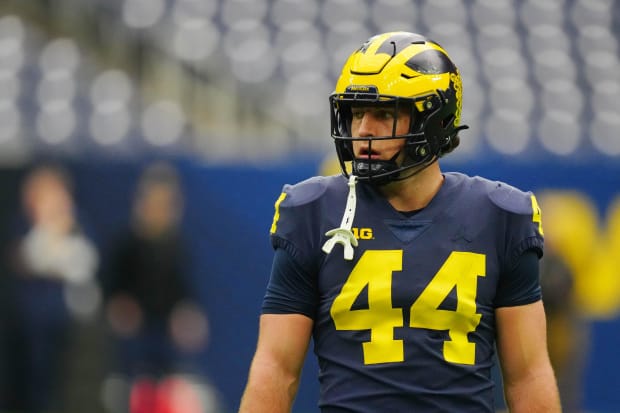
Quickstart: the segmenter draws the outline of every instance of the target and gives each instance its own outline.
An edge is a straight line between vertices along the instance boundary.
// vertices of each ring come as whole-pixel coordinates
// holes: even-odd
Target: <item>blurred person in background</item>
[[[286,185],[276,203],[270,234],[275,254],[260,318],[257,346],[240,406],[240,413],[290,413],[311,337],[319,366],[320,395],[319,406],[322,412],[495,412],[491,373],[496,345],[501,363],[507,404],[512,413],[538,412],[557,413],[561,411],[556,382],[547,351],[545,316],[539,281],[539,258],[544,254],[541,215],[535,196],[500,182],[440,170],[438,159],[459,146],[462,85],[460,74],[444,49],[421,35],[401,31],[375,35],[349,56],[331,97],[331,129],[343,175],[315,177],[294,185]]]
[[[89,318],[96,310],[98,292],[94,278],[98,267],[98,250],[86,233],[79,217],[72,191],[71,179],[67,171],[58,165],[43,163],[34,166],[22,182],[21,191],[22,214],[13,223],[16,227],[10,241],[6,257],[9,270],[9,298],[6,337],[6,359],[1,361],[8,372],[8,388],[3,395],[8,399],[2,401],[2,406],[12,411],[25,412],[41,412],[63,407],[62,393],[67,374],[68,353],[72,352],[72,334],[75,320]]]
[[[545,255],[541,261],[541,284],[544,301],[545,312],[547,316],[548,343],[550,359],[556,373],[564,413],[577,413],[582,412],[583,392],[583,372],[587,354],[589,350],[589,328],[587,323],[580,313],[575,301],[575,280],[572,272],[561,256],[553,249],[553,244],[550,237],[546,242]]]
[[[104,265],[103,282],[106,300],[106,316],[116,343],[117,356],[116,371],[126,378],[131,389],[128,402],[132,413],[170,411],[162,406],[168,402],[164,396],[167,380],[173,375],[179,373],[196,373],[191,366],[191,357],[204,349],[207,335],[207,319],[188,283],[189,255],[180,227],[183,211],[183,195],[177,171],[172,165],[164,162],[156,162],[146,167],[140,177],[135,191],[129,225],[114,241]]]

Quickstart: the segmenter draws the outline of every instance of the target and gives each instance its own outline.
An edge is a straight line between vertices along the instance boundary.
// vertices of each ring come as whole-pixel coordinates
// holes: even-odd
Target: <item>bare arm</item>
[[[239,413],[290,413],[298,387],[301,372],[309,344],[313,323],[312,319],[300,314],[263,314],[260,319],[259,337],[256,351],[250,369],[248,381],[241,402]]]
[[[546,337],[546,320],[542,300],[538,302],[522,306],[500,308],[496,310],[496,316],[498,335],[497,342],[504,383],[504,390],[508,407],[511,413],[557,413],[561,412],[559,397],[555,376],[549,360]]]

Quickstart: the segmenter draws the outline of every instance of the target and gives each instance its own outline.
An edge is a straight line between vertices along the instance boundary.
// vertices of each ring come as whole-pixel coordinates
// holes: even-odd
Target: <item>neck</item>
[[[392,206],[399,211],[409,211],[418,210],[426,207],[437,193],[443,183],[444,179],[437,161],[423,170],[401,181],[397,181],[384,186],[381,191]]]

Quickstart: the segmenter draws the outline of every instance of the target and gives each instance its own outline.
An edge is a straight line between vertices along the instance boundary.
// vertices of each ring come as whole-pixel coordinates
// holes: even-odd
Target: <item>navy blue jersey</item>
[[[446,173],[444,184],[428,206],[411,216],[396,211],[371,185],[356,185],[357,203],[351,230],[358,241],[352,260],[344,259],[342,246],[338,245],[327,255],[322,249],[328,231],[340,225],[349,190],[343,176],[316,177],[292,186],[286,185],[278,201],[271,231],[272,246],[287,253],[297,270],[288,274],[272,275],[263,306],[263,313],[302,313],[314,319],[313,339],[320,370],[321,394],[319,404],[323,412],[433,411],[494,412],[493,383],[490,377],[495,341],[495,311],[497,307],[529,304],[541,298],[537,276],[514,279],[515,269],[526,250],[542,255],[543,242],[540,212],[534,196],[503,183],[456,173]]]

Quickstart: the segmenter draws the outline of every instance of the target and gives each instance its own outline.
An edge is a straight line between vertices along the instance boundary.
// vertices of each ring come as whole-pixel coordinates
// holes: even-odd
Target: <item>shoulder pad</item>
[[[488,193],[489,199],[498,207],[509,212],[522,215],[532,214],[533,210],[532,198],[533,194],[530,192],[525,192],[503,182],[493,182],[489,181],[489,185],[490,185]]]
[[[331,177],[316,176],[293,185],[284,185],[283,192],[287,194],[281,205],[283,207],[291,207],[298,206],[310,203],[320,197],[331,187],[340,186],[338,185],[346,184],[342,176],[329,176]]]

